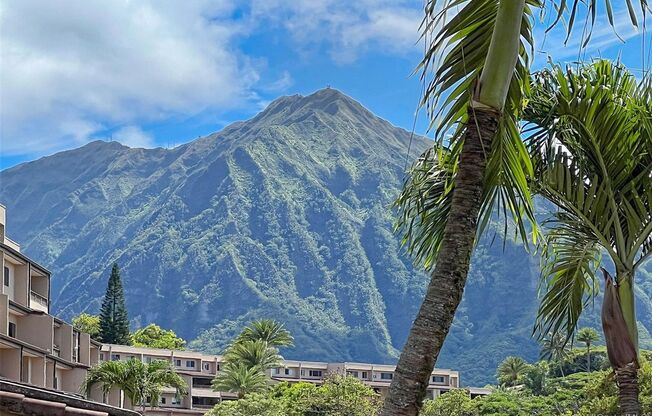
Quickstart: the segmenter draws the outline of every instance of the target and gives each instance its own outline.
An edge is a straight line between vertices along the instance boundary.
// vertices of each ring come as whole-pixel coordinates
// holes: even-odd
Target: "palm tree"
[[[518,385],[528,369],[528,365],[521,357],[509,356],[500,364],[497,370],[497,378],[500,385],[509,386],[513,386]]]
[[[540,358],[549,361],[557,361],[559,365],[562,377],[564,377],[563,365],[564,361],[569,357],[570,351],[570,347],[567,339],[563,336],[559,334],[552,334],[548,337],[542,339],[541,344]]]
[[[228,363],[217,377],[212,382],[213,389],[217,391],[224,391],[238,393],[238,398],[242,398],[249,393],[265,391],[268,387],[268,379],[262,369],[256,366],[250,367],[243,363]]]
[[[242,364],[249,368],[256,367],[264,371],[281,364],[282,358],[279,354],[277,349],[268,345],[266,341],[258,340],[254,341],[246,340],[236,342],[229,347],[225,354],[225,361],[232,363]]]
[[[404,232],[404,241],[409,251],[431,271],[431,280],[400,357],[394,377],[380,414],[384,416],[417,415],[426,392],[428,380],[462,297],[476,236],[482,233],[495,209],[506,214],[510,211],[522,238],[527,241],[526,222],[535,224],[528,182],[533,173],[529,155],[519,136],[519,123],[529,83],[529,54],[533,41],[532,21],[534,8],[543,8],[547,5],[557,10],[555,24],[570,10],[567,29],[571,33],[579,5],[586,5],[589,16],[594,16],[599,0],[546,1],[542,0],[428,0],[421,29],[428,48],[420,67],[426,88],[422,104],[427,107],[432,123],[439,122],[436,132],[437,145],[417,161],[397,203],[400,215],[398,225]],[[605,1],[612,22],[610,0]],[[642,9],[647,7],[647,0],[640,0]],[[633,0],[626,0],[631,10]],[[635,12],[631,20],[636,25]]]
[[[168,387],[175,388],[178,396],[184,396],[188,394],[188,387],[186,383],[174,370],[169,361],[157,360],[149,364],[133,359],[126,361],[106,361],[97,366],[90,369],[81,387],[81,392],[88,396],[95,385],[100,385],[105,396],[113,387],[123,390],[133,406],[142,406],[143,412],[147,403],[153,407],[158,404],[162,389]]]
[[[541,302],[536,330],[540,333],[564,333],[567,340],[571,337],[584,306],[600,289],[596,273],[601,262],[601,253],[607,254],[615,269],[615,278],[604,267],[605,291],[602,310],[602,322],[609,360],[616,374],[621,412],[628,414],[639,414],[637,371],[638,367],[638,333],[636,323],[634,292],[635,270],[652,255],[652,181],[650,177],[652,166],[652,81],[647,77],[640,82],[621,65],[605,61],[597,61],[574,70],[554,66],[539,73],[525,119],[534,125],[531,140],[538,180],[538,191],[560,209],[547,224],[543,269],[545,294]]]
[[[592,328],[585,327],[578,330],[576,337],[577,341],[585,344],[587,351],[587,372],[591,372],[591,347],[592,343],[596,342],[600,339],[598,334],[596,330]]]
[[[294,339],[282,323],[269,319],[263,319],[261,320],[253,321],[246,327],[243,330],[236,340],[241,341],[254,341],[259,340],[267,342],[268,346],[279,347],[286,347],[294,345]]]

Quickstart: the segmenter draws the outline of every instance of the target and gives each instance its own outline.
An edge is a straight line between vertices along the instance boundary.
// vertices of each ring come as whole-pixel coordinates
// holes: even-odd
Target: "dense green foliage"
[[[142,347],[182,350],[186,343],[182,338],[178,337],[174,331],[162,329],[162,328],[155,324],[151,324],[136,331],[130,335],[131,345]]]
[[[213,388],[218,391],[236,392],[240,398],[248,394],[267,390],[270,380],[266,373],[270,369],[281,364],[282,358],[278,350],[277,346],[293,346],[293,337],[284,327],[284,325],[276,321],[268,319],[264,319],[252,322],[246,326],[229,347],[224,355],[225,363],[223,370],[213,381]]]
[[[117,263],[114,262],[108,282],[106,292],[101,306],[99,318],[100,339],[103,343],[126,345],[130,345],[129,321],[126,307],[123,288],[120,275],[120,270]]]
[[[175,388],[178,395],[185,396],[188,392],[188,386],[181,376],[175,372],[168,360],[157,360],[147,364],[135,359],[131,359],[127,361],[105,361],[89,370],[81,388],[83,394],[88,395],[94,386],[99,385],[103,392],[107,392],[113,388],[118,388],[124,391],[125,396],[129,399],[132,405],[143,407],[147,404],[154,406],[158,405],[163,388]]]
[[[74,328],[82,332],[88,333],[93,339],[99,339],[100,333],[100,320],[99,316],[86,313],[81,313],[72,319],[72,324]]]
[[[238,401],[228,401],[220,403],[207,413],[208,416],[324,416],[367,416],[375,414],[379,406],[380,397],[369,388],[356,378],[335,375],[326,379],[324,383],[319,387],[311,383],[302,382],[291,385],[284,383],[278,384],[265,393],[253,393]]]
[[[96,312],[101,304],[108,261],[120,261],[129,316],[135,329],[153,322],[173,330],[193,348],[221,354],[249,321],[267,316],[285,323],[301,349],[281,348],[285,358],[337,361],[394,362],[423,295],[426,278],[400,250],[398,238],[393,232],[394,213],[387,209],[399,193],[406,166],[432,142],[411,135],[378,118],[351,99],[330,88],[305,97],[282,97],[254,119],[227,127],[221,132],[173,149],[131,149],[116,143],[96,142],[0,172],[0,200],[8,207],[10,233],[20,237],[25,253],[53,271],[52,288],[53,311],[66,320],[83,311]],[[482,385],[493,381],[497,367],[506,355],[519,355],[533,362],[540,349],[531,336],[537,305],[538,259],[529,255],[517,240],[502,240],[500,223],[491,224],[475,251],[464,296],[437,366],[460,370],[462,385]],[[652,267],[639,271],[641,346],[652,348]],[[580,325],[598,326],[598,313],[587,309]],[[537,200],[539,215],[550,209]]]

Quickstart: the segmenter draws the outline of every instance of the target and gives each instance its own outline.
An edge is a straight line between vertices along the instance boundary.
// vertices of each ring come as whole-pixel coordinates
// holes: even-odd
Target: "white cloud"
[[[133,148],[150,148],[155,147],[154,139],[149,135],[136,126],[126,126],[113,133],[111,139]]]
[[[27,153],[40,154],[81,144],[98,132],[113,125],[160,119],[177,114],[194,114],[207,109],[232,108],[247,100],[252,86],[259,77],[247,59],[232,48],[232,37],[243,32],[244,28],[230,19],[233,5],[228,0],[175,2],[121,0],[104,2],[79,0],[56,2],[22,0],[3,2],[0,9],[0,24],[2,37],[0,83],[0,148],[5,155]]]
[[[253,0],[251,10],[254,19],[265,19],[284,28],[289,32],[297,46],[306,50],[315,49],[325,46],[330,56],[336,61],[343,63],[351,62],[373,46],[379,51],[394,54],[408,54],[417,52],[416,42],[419,38],[418,30],[422,15],[419,2],[405,0],[316,0]]]

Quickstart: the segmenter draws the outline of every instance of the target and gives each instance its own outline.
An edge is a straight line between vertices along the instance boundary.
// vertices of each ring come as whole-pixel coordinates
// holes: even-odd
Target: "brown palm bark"
[[[621,415],[630,416],[640,416],[639,390],[637,377],[638,365],[638,355],[636,347],[632,340],[623,314],[618,287],[614,285],[614,280],[608,272],[603,269],[605,281],[605,291],[601,316],[609,360],[614,370],[619,391],[619,410]]]
[[[417,415],[425,397],[430,376],[459,304],[462,298],[477,229],[483,190],[483,180],[486,164],[492,141],[497,131],[501,113],[486,107],[469,109],[469,119],[455,182],[449,218],[446,225],[441,247],[424,300],[414,322],[403,350],[387,397],[380,413],[381,416],[413,416]]]

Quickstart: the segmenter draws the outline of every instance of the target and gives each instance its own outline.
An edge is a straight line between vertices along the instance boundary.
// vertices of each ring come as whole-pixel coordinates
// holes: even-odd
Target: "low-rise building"
[[[169,350],[107,344],[102,346],[100,357],[101,361],[138,359],[148,364],[154,360],[163,360],[170,361],[177,372],[189,385],[189,393],[187,397],[176,397],[174,389],[164,391],[159,404],[156,408],[147,408],[147,414],[155,415],[193,413],[203,413],[221,401],[238,399],[234,393],[212,391],[211,381],[220,371],[224,361],[222,356],[181,350]],[[307,382],[321,385],[330,374],[338,374],[356,377],[382,396],[387,394],[396,366],[388,365],[346,362],[336,363],[290,360],[285,360],[280,366],[270,369],[268,374],[273,381],[290,383]],[[446,369],[435,369],[430,376],[427,398],[433,399],[448,391],[459,387],[460,377],[457,371]],[[113,392],[111,398],[119,397]],[[111,404],[118,405],[118,401],[112,401]],[[485,394],[479,390],[476,394]]]
[[[49,314],[50,296],[50,272],[45,268],[21,253],[20,246],[5,235],[6,213],[4,206],[0,206],[0,270],[2,270],[2,282],[0,282],[0,377],[54,390],[77,393],[89,367],[98,363],[100,344],[92,340],[88,334],[75,330],[72,326]]]

